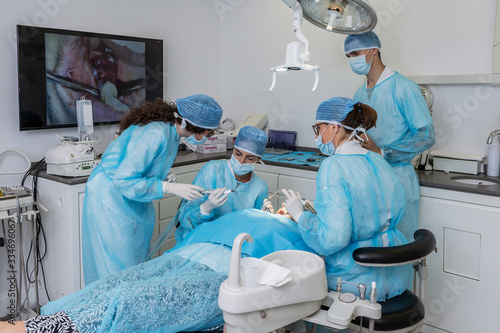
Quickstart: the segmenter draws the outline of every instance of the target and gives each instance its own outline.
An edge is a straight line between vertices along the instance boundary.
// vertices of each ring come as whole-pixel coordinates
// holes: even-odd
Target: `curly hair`
[[[348,114],[342,122],[341,120],[341,124],[348,126],[352,128],[362,127],[366,130],[376,126],[377,116],[376,111],[367,104],[363,104],[359,102],[359,103],[355,104],[353,110],[350,112]],[[350,130],[346,129],[347,132],[351,132]]]
[[[176,122],[180,124],[183,121],[179,118],[175,118],[174,112],[178,112],[176,104],[174,102],[166,101],[161,98],[156,98],[153,102],[145,101],[140,106],[132,107],[128,113],[121,119],[118,132],[116,133],[119,135],[129,127],[135,125],[143,126],[156,121],[168,123],[172,125]],[[203,133],[205,129],[193,125],[188,122],[186,124],[186,131],[193,133]]]

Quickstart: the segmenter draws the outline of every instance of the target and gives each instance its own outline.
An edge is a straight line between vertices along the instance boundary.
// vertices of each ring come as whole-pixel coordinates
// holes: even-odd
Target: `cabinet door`
[[[81,217],[85,187],[85,184],[69,185],[42,178],[38,179],[39,202],[48,209],[48,212],[41,211],[42,222],[47,244],[47,255],[43,262],[46,275],[46,283],[50,298],[54,300],[79,290],[84,286],[81,253]],[[45,291],[39,290],[41,305],[45,305],[46,301]]]
[[[259,171],[255,171],[255,173],[267,183],[269,187],[269,196],[273,196],[271,199],[271,202],[275,210],[279,209],[278,202],[278,195],[273,195],[277,190],[278,192],[278,174],[274,173]]]
[[[293,176],[283,175],[280,174],[279,179],[279,188],[286,189],[291,189],[297,192],[300,192],[301,196],[305,199],[309,199],[313,201],[315,199],[316,187],[316,183],[315,179],[307,178],[302,178],[297,176]]]
[[[255,171],[256,174],[266,182],[269,187],[269,193],[271,194],[275,193],[278,189],[278,175],[274,173],[265,172],[261,171]]]
[[[437,241],[438,253],[430,255],[427,260],[429,268],[429,275],[426,286],[426,323],[431,326],[451,332],[485,332],[491,330],[493,325],[491,319],[498,315],[498,306],[497,301],[500,297],[500,290],[496,287],[500,273],[500,267],[497,256],[500,251],[500,243],[497,238],[500,233],[500,208],[432,197],[420,196],[420,206],[419,227],[429,229],[435,234]]]

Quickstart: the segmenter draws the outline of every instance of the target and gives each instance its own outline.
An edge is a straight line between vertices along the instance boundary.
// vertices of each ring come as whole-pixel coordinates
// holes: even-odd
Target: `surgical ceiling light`
[[[319,27],[328,31],[345,34],[359,34],[372,30],[375,26],[377,22],[377,17],[372,8],[361,0],[282,0],[286,5],[294,11],[293,31],[300,42],[292,42],[287,45],[285,64],[270,68],[272,75],[272,82],[270,91],[274,88],[276,81],[276,72],[293,71],[303,70],[314,71],[315,75],[315,81],[312,90],[313,91],[317,88],[319,81],[319,66],[307,64],[311,57],[309,50],[309,43],[302,32],[302,20],[304,16],[310,22]]]
[[[317,26],[328,31],[344,34],[358,34],[370,31],[377,25],[377,16],[373,9],[362,0],[297,0],[302,5],[304,16],[307,20]]]

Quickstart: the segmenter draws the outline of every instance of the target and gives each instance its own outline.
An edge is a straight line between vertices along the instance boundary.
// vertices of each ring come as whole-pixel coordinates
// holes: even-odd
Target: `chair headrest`
[[[436,247],[436,239],[433,233],[426,229],[419,229],[414,234],[415,241],[403,245],[388,247],[368,247],[356,249],[353,253],[353,257],[355,261],[361,264],[366,264],[375,265],[380,264],[384,265],[389,264],[394,264],[418,261],[434,251]]]

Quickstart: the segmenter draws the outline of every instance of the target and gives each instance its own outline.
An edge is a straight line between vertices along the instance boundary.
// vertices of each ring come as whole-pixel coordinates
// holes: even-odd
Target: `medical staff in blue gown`
[[[297,193],[292,190],[282,190],[286,197],[285,206],[288,212],[298,224],[300,232],[306,244],[319,253],[325,256],[325,261],[329,288],[336,289],[337,278],[354,283],[363,283],[370,286],[372,281],[377,282],[378,300],[396,296],[404,292],[411,278],[411,268],[407,266],[391,268],[373,268],[357,265],[352,258],[353,251],[360,247],[372,247],[393,246],[407,243],[406,238],[396,227],[403,216],[406,203],[404,190],[391,167],[380,155],[362,147],[359,134],[375,126],[377,119],[376,112],[370,107],[347,98],[335,97],[321,103],[316,114],[316,123],[313,127],[316,135],[316,143],[321,152],[330,156],[323,161],[317,175],[315,205],[316,215],[304,210]],[[357,294],[357,288],[345,283],[344,290]]]
[[[191,200],[201,197],[200,189],[197,185],[172,183],[165,180],[176,156],[181,136],[194,144],[202,143],[214,128],[218,127],[222,112],[220,105],[211,97],[201,94],[178,99],[175,103],[159,99],[154,102],[148,102],[133,109],[122,118],[118,135],[110,144],[104,153],[100,164],[91,174],[87,183],[83,207],[82,226],[82,247],[84,276],[86,284],[144,261],[148,253],[155,221],[155,215],[152,201],[163,197],[166,192]]]
[[[380,56],[381,43],[377,35],[373,31],[362,34],[350,35],[345,39],[344,48],[352,69],[357,75],[366,75],[366,83],[357,90],[353,99],[369,105],[378,113],[377,126],[367,132],[371,140],[361,144],[365,148],[381,154],[391,165],[405,189],[407,204],[405,215],[398,227],[407,238],[413,239],[413,234],[418,225],[419,183],[414,167],[410,163],[417,155],[432,147],[435,141],[435,133],[429,110],[417,84],[400,74],[393,71],[382,63]]]
[[[121,271],[97,281],[74,293],[48,303],[41,309],[42,315],[14,324],[0,323],[0,332],[21,332],[24,325],[27,332],[62,333],[130,332],[143,333],[171,333],[183,331],[192,331],[221,329],[224,321],[222,311],[218,305],[218,296],[220,284],[227,278],[233,241],[237,235],[244,232],[252,235],[253,242],[244,242],[242,248],[242,256],[260,257],[281,250],[297,250],[313,252],[301,238],[296,224],[286,217],[272,214],[256,209],[248,209],[227,214],[216,220],[200,226],[187,235],[185,241],[161,256],[152,260]]]
[[[266,133],[260,129],[250,126],[241,128],[234,143],[233,153],[229,160],[222,160],[210,161],[201,169],[192,183],[207,190],[215,190],[211,194],[190,202],[184,202],[177,216],[180,224],[176,232],[176,241],[181,242],[186,234],[201,224],[212,221],[230,212],[241,210],[247,208],[253,208],[262,209],[265,200],[267,205],[271,205],[267,199],[268,191],[268,185],[257,175],[253,171],[256,164],[263,155],[267,139]],[[235,191],[231,193],[224,193],[227,189]]]

